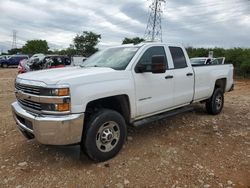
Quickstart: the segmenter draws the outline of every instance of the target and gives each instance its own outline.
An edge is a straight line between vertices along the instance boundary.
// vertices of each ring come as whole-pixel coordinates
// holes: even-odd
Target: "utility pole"
[[[152,0],[152,4],[149,6],[150,10],[147,26],[145,32],[145,37],[143,37],[147,40],[154,41],[162,41],[162,34],[161,19],[162,7],[162,3],[164,3],[167,1],[163,0]]]
[[[12,45],[12,49],[16,49],[17,48],[17,44],[16,40],[17,36],[17,31],[15,30],[13,30],[13,36]]]

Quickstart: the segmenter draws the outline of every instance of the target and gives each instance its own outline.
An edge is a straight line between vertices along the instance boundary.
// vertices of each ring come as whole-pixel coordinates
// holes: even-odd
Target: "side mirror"
[[[165,61],[165,57],[160,55],[156,55],[158,56],[152,56],[152,73],[156,73],[154,74],[161,73],[165,73],[166,71],[166,65],[164,61]]]
[[[146,71],[146,65],[142,64],[138,64],[136,67],[136,71],[135,69],[136,73],[142,73]]]

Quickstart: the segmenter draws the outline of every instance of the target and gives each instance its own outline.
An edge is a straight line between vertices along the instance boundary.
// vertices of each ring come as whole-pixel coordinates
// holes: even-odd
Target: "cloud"
[[[176,3],[170,3],[164,16],[164,20],[169,24],[164,31],[168,34],[169,40],[171,40],[173,36],[177,37],[184,45],[201,46],[237,47],[239,46],[246,47],[250,47],[250,38],[248,35],[249,31],[250,22],[247,23],[247,19],[249,18],[250,14],[250,2],[245,0],[234,2],[236,1],[229,0],[226,2],[220,2],[213,0],[204,0],[199,3],[193,3],[196,1],[192,1],[192,5],[179,4],[179,6],[176,6]],[[175,37],[174,40],[175,43]]]
[[[71,42],[74,36],[84,30],[90,30],[102,35],[102,38],[99,47],[103,47],[120,44],[124,37],[143,37],[147,23],[150,1],[140,0],[135,1],[133,0],[101,0],[103,1],[95,0],[90,1],[84,0],[80,1],[76,0],[38,0],[34,1],[30,0],[6,0],[0,2],[0,10],[1,14],[0,23],[0,49],[6,50],[11,48],[12,38],[12,31],[17,29],[17,39],[18,47],[24,45],[27,40],[38,39],[42,39],[47,40],[51,48],[67,48]],[[166,1],[166,5],[163,6],[162,21],[162,32],[164,42],[179,43],[186,45],[199,46],[204,46],[239,47],[250,47],[250,37],[248,36],[250,32],[250,0],[241,0],[237,1],[231,0],[224,1],[210,0],[175,0],[173,1]]]

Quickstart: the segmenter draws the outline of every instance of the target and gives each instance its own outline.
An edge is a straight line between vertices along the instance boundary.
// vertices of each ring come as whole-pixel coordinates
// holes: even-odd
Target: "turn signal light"
[[[61,111],[59,112],[65,111],[69,111],[70,109],[70,104],[68,103],[64,103],[62,104],[57,104],[56,107],[56,111]]]
[[[69,88],[61,88],[59,89],[58,90],[58,96],[69,96]]]

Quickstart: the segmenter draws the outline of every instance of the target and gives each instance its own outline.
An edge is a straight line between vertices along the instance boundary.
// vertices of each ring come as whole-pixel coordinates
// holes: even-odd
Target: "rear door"
[[[190,63],[191,62],[187,62],[187,60],[189,61],[188,57],[181,47],[176,47],[170,46],[169,49],[172,57],[174,68],[174,73],[173,71],[174,77],[174,97],[173,95],[174,106],[181,106],[189,103],[193,100],[194,88],[194,75],[192,67]]]
[[[168,61],[164,45],[157,46],[153,46],[149,47],[143,51],[141,56],[136,64],[135,69],[133,72],[133,76],[135,81],[135,86],[137,113],[138,118],[152,114],[172,107],[173,105],[173,70],[168,69]],[[167,69],[165,73],[153,74],[150,70],[152,62],[152,56],[157,56],[159,55],[165,57],[165,61]],[[141,65],[139,64],[143,64],[147,65],[147,71],[141,73],[136,71],[136,67]]]

